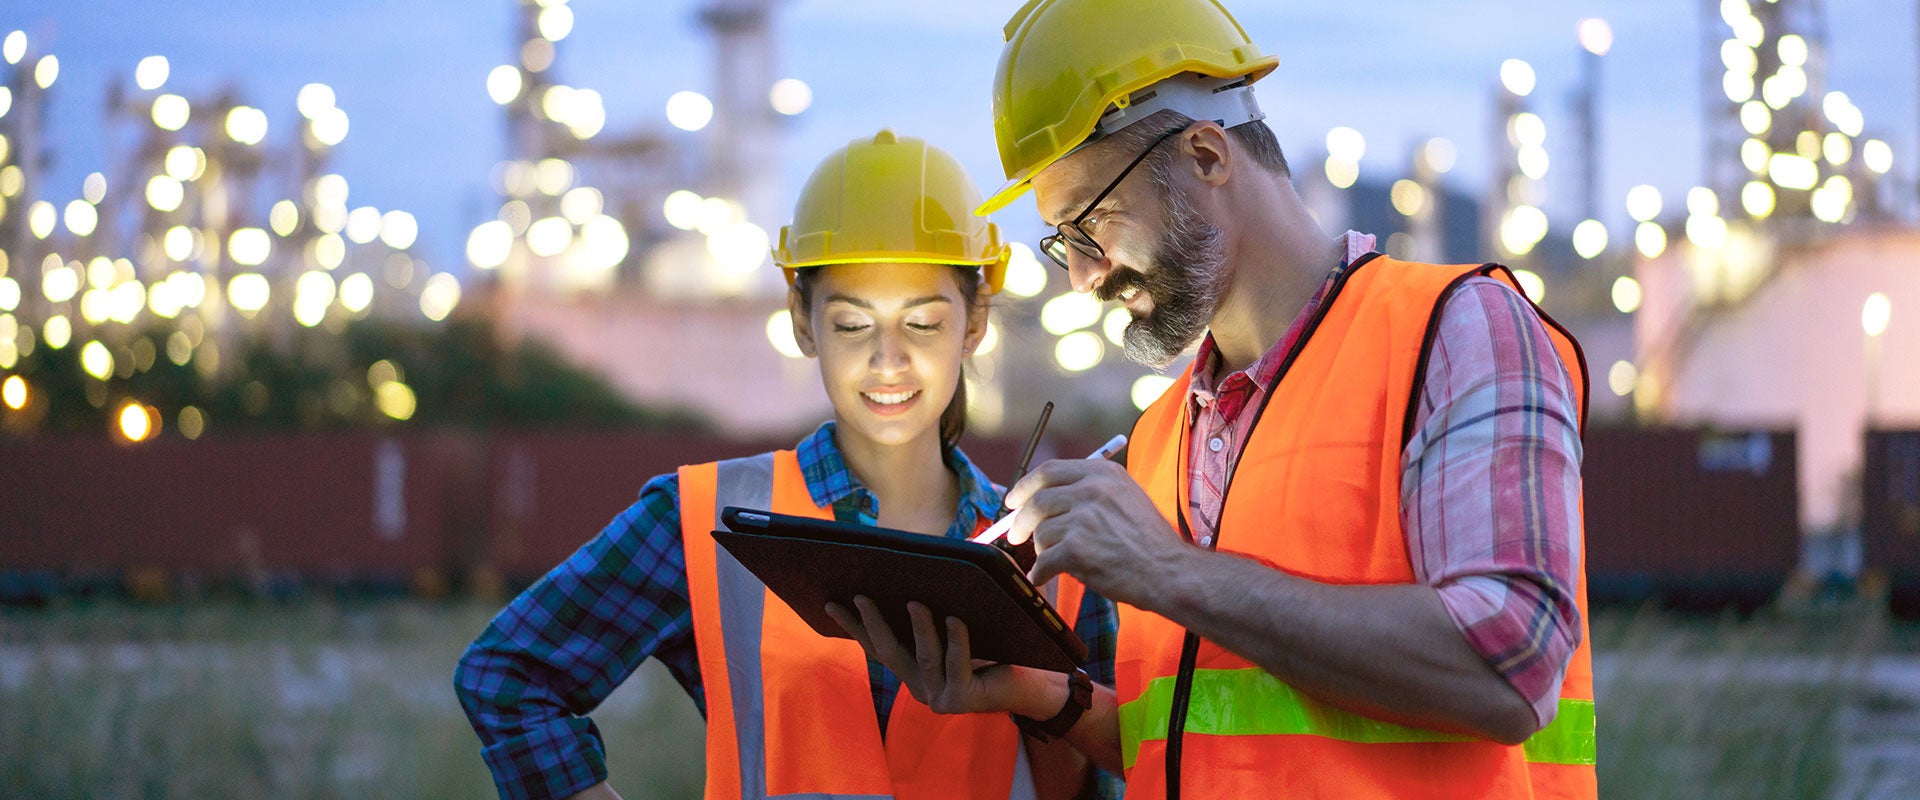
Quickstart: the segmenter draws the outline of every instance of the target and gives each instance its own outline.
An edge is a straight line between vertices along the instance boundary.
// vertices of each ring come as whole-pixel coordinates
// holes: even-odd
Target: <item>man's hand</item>
[[[1039,466],[1011,488],[1005,501],[1016,515],[1007,539],[1016,545],[1033,538],[1040,554],[1029,576],[1039,586],[1064,571],[1111,600],[1146,608],[1156,607],[1149,595],[1158,587],[1152,571],[1196,550],[1174,531],[1144,491],[1120,465],[1104,460],[1052,460]]]
[[[1051,716],[1066,700],[1065,676],[1034,669],[980,662],[972,658],[968,628],[953,616],[945,619],[946,645],[943,649],[930,609],[914,601],[907,604],[914,635],[914,647],[910,653],[899,641],[873,602],[864,596],[855,597],[858,615],[837,604],[828,604],[826,611],[874,658],[891,670],[914,697],[937,713],[952,714],[1008,711],[1042,719]]]

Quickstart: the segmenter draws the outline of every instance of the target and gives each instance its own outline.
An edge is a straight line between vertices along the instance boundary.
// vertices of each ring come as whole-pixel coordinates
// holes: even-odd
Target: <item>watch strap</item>
[[[1042,742],[1050,742],[1063,737],[1070,731],[1092,704],[1092,681],[1084,669],[1076,668],[1069,676],[1069,694],[1062,708],[1052,717],[1044,721],[1039,721],[1020,715],[1012,715],[1017,726],[1026,734]]]

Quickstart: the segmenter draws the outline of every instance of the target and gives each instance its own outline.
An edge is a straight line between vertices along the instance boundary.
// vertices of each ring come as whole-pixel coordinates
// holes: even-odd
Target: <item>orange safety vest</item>
[[[1178,795],[1190,798],[1595,798],[1595,733],[1584,568],[1576,586],[1583,636],[1568,666],[1555,720],[1519,747],[1393,724],[1333,707],[1290,687],[1254,664],[1192,634],[1163,617],[1121,603],[1116,669],[1128,797],[1166,797],[1170,770],[1177,770]],[[1401,584],[1415,581],[1400,514],[1401,458],[1443,299],[1457,283],[1480,274],[1515,283],[1505,267],[1416,265],[1376,256],[1355,263],[1335,286],[1291,353],[1231,477],[1215,546],[1300,577],[1331,584]],[[1133,431],[1127,467],[1170,522],[1185,530],[1191,368],[1142,415]],[[1542,313],[1551,338],[1579,393],[1584,422],[1587,377],[1583,357],[1573,339]],[[1181,705],[1184,734],[1171,731]],[[1179,744],[1170,767],[1169,738]]]
[[[873,710],[866,655],[855,641],[821,636],[712,539],[719,510],[730,505],[831,520],[831,510],[814,505],[794,451],[784,450],[741,459],[683,467],[679,471],[680,510],[696,645],[707,706],[706,799],[751,800],[801,795],[808,799],[991,800],[1034,797],[1032,770],[1017,727],[1005,714],[940,715],[902,689],[892,704],[884,744]],[[1078,583],[1065,580],[1049,586],[1058,608],[1077,608],[1082,593]]]

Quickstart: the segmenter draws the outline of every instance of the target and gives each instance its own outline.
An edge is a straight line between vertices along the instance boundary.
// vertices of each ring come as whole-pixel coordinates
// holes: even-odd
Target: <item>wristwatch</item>
[[[1061,710],[1051,718],[1044,721],[1037,721],[1021,715],[1012,715],[1017,726],[1026,734],[1044,743],[1064,737],[1074,726],[1092,703],[1092,681],[1084,669],[1076,668],[1069,676],[1069,695]]]

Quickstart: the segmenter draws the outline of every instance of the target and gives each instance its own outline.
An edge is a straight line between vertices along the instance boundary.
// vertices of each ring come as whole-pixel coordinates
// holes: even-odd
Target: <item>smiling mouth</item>
[[[866,398],[869,402],[879,406],[894,406],[903,404],[915,398],[920,393],[919,389],[910,391],[881,393],[875,392],[861,392],[862,396]]]
[[[1114,297],[1134,320],[1144,319],[1152,314],[1154,304],[1152,294],[1145,292],[1140,286],[1134,285],[1125,288]]]

